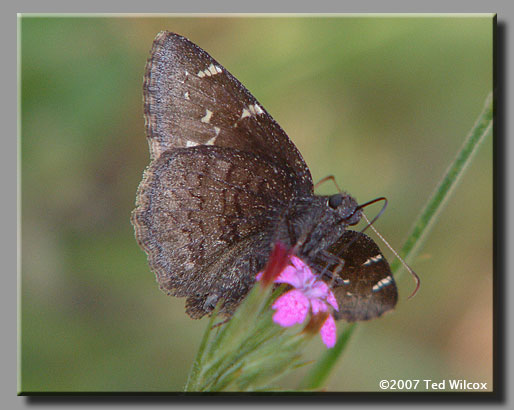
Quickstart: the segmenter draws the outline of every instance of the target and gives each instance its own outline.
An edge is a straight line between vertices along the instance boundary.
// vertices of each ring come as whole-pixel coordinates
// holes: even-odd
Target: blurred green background
[[[129,219],[142,173],[149,160],[142,110],[142,82],[145,63],[155,35],[163,29],[181,33],[206,50],[238,78],[283,127],[305,157],[315,181],[333,173],[341,186],[362,202],[384,195],[390,200],[388,209],[375,225],[394,247],[400,249],[411,225],[470,130],[492,88],[492,17],[307,17],[303,18],[203,17],[24,17],[19,20],[21,68],[21,286],[20,391],[181,391],[207,321],[194,321],[184,314],[184,299],[170,298],[160,291],[133,234]],[[414,287],[409,274],[399,277],[400,301],[394,313],[360,326],[326,388],[332,391],[378,391],[380,379],[464,379],[492,384],[492,136],[488,137],[439,219],[423,249],[411,264],[423,280],[417,297],[405,300]],[[315,359],[325,349],[319,340],[312,341],[306,356]],[[293,388],[298,380],[291,377],[280,385]],[[327,182],[319,192],[332,194],[335,189]]]

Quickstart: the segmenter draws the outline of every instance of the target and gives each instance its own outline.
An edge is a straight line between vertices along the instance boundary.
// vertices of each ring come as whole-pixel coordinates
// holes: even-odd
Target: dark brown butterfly
[[[397,289],[388,264],[376,244],[365,234],[347,229],[360,221],[362,213],[356,200],[345,192],[326,197],[315,195],[310,172],[300,153],[282,129],[242,84],[206,52],[182,36],[162,31],[155,39],[144,77],[144,110],[151,160],[138,190],[136,206],[132,218],[137,240],[148,256],[149,263],[162,289],[170,295],[187,298],[186,311],[192,318],[199,318],[211,312],[218,300],[223,300],[223,313],[230,315],[246,295],[255,282],[255,276],[265,266],[274,242],[279,241],[291,248],[332,286],[340,307],[336,317],[350,321],[371,319],[395,307],[397,299]]]

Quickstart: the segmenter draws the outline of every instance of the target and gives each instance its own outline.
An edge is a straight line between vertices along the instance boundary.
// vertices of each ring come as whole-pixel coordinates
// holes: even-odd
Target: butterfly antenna
[[[385,239],[374,227],[372,224],[377,218],[380,214],[375,217],[371,223],[363,212],[362,215],[368,223],[367,229],[368,225],[398,259],[406,269],[407,269],[414,279],[416,284],[416,287],[412,294],[407,298],[409,299],[411,298],[416,294],[420,287],[420,278],[415,272],[403,259],[389,243]]]
[[[364,208],[365,207],[380,201],[384,201],[384,204],[382,208],[378,214],[373,218],[371,222],[370,222],[366,216],[362,213],[368,223],[368,225],[360,232],[363,232],[375,222],[384,212],[388,204],[388,201],[386,197],[380,197],[375,199],[374,199],[358,206],[359,207],[356,207],[352,214],[352,217],[355,212],[356,212]]]

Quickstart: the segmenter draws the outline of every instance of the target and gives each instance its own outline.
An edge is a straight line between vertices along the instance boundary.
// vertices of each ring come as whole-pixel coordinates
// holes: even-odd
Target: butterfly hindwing
[[[346,231],[340,239],[328,249],[330,253],[337,256],[342,262],[342,270],[336,270],[336,265],[329,267],[329,271],[338,272],[335,276],[334,280],[328,279],[339,305],[339,311],[335,313],[335,319],[343,319],[350,322],[371,319],[379,316],[395,307],[398,297],[396,285],[387,261],[374,241],[363,233],[352,231]]]
[[[222,296],[226,300],[224,311],[230,310],[230,304],[240,300],[254,281],[255,275],[264,263],[270,250],[271,238],[281,213],[295,196],[298,183],[294,174],[264,161],[260,156],[228,148],[201,145],[196,147],[171,149],[165,152],[149,166],[139,187],[136,208],[133,213],[132,220],[139,244],[147,252],[150,265],[162,289],[172,295],[192,298],[195,304],[188,300],[190,308],[187,313],[198,318],[215,306],[204,306],[199,301]]]
[[[233,148],[260,155],[277,164],[286,164],[294,171],[305,190],[312,191],[312,181],[310,172],[301,155],[282,129],[242,84],[206,52],[182,36],[164,31],[155,38],[150,58],[147,63],[144,84],[144,108],[147,131],[152,159],[156,158],[169,149],[179,147],[191,147],[199,145],[212,145]]]

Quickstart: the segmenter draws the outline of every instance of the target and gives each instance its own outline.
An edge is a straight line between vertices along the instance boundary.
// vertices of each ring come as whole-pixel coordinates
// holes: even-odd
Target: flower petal
[[[321,280],[316,280],[316,282],[314,283],[309,291],[309,297],[325,299],[330,291],[330,290],[327,284]]]
[[[301,259],[294,255],[293,254],[290,258],[291,262],[296,269],[299,270],[300,270],[306,267],[308,268],[308,267]]]
[[[335,346],[337,336],[336,331],[336,327],[334,319],[332,315],[329,315],[320,330],[321,338],[323,342],[327,347],[327,348],[331,348]]]
[[[284,327],[289,327],[304,321],[308,313],[309,307],[309,299],[301,292],[297,290],[291,290],[281,296],[273,303],[272,308],[276,310],[275,314],[273,316],[273,321]]]
[[[294,255],[293,254],[290,258],[291,262],[298,272],[298,276],[299,276],[302,283],[304,284],[313,280],[315,277],[310,267],[302,260]]]
[[[302,287],[302,283],[298,274],[298,272],[296,268],[290,265],[285,268],[275,280],[275,283],[286,283],[296,288],[298,288]]]
[[[326,300],[337,312],[338,310],[338,305],[337,301],[333,292],[329,290],[328,293]]]
[[[310,300],[312,312],[313,316],[314,315],[318,314],[320,312],[324,312],[328,310],[327,306],[325,302],[319,299],[312,299]]]

